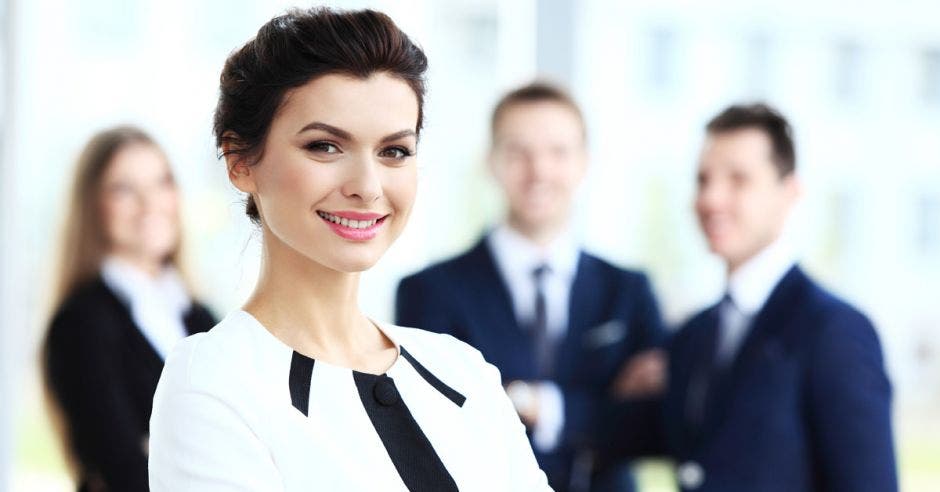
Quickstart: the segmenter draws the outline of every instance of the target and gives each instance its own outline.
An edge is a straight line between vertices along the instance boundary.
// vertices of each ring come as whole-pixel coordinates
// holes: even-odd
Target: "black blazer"
[[[58,309],[52,320],[44,346],[43,363],[48,387],[64,417],[68,445],[78,467],[80,490],[102,490],[132,492],[148,490],[147,452],[146,448],[153,398],[164,363],[160,356],[133,322],[129,309],[99,277],[75,289]],[[184,324],[189,334],[206,331],[216,323],[216,319],[203,305],[194,302],[184,318]]]

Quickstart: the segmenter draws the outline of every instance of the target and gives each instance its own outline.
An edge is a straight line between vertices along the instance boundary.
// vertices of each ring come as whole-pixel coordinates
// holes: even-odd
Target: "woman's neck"
[[[260,277],[254,292],[243,307],[276,337],[300,353],[339,365],[380,372],[387,368],[387,363],[379,361],[376,367],[376,355],[396,346],[359,310],[357,297],[360,274],[336,271],[314,261],[274,238],[266,230]]]

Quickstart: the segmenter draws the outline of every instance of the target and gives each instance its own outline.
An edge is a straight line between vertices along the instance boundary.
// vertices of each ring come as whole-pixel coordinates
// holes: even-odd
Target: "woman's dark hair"
[[[792,174],[796,167],[796,155],[791,126],[786,119],[778,110],[764,103],[733,105],[727,108],[710,120],[706,126],[707,133],[714,134],[725,133],[745,129],[756,129],[765,133],[771,141],[772,151],[772,160],[781,178]]]
[[[271,124],[287,92],[323,75],[342,74],[364,79],[379,71],[402,79],[414,90],[418,101],[417,133],[422,128],[427,60],[425,54],[387,15],[373,10],[339,11],[326,8],[308,9],[293,9],[271,20],[260,28],[255,38],[229,56],[220,77],[220,94],[214,117],[214,133],[221,156],[238,153],[257,163],[264,150],[263,146]],[[245,212],[256,223],[261,222],[254,199],[249,195]]]

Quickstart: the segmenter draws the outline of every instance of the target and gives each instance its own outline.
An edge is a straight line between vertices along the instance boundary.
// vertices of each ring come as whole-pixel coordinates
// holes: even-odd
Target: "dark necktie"
[[[544,289],[544,283],[545,275],[551,271],[547,265],[543,264],[535,268],[532,273],[535,289],[535,308],[531,330],[535,351],[538,376],[543,379],[548,379],[552,376],[553,342],[548,331],[548,326],[546,300]]]
[[[717,392],[724,371],[719,358],[719,349],[723,335],[722,330],[723,319],[721,313],[733,302],[729,294],[724,295],[717,311],[716,323],[710,327],[705,342],[700,348],[704,353],[700,353],[699,362],[691,378],[687,398],[687,417],[694,428],[699,429],[704,423]]]

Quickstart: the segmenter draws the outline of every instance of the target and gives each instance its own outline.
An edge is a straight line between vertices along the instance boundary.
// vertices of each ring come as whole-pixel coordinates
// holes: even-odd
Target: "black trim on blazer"
[[[462,407],[466,400],[466,397],[447,385],[435,376],[429,371],[419,362],[402,346],[400,348],[401,354],[414,368],[423,379],[433,387],[459,407]]]
[[[292,405],[305,415],[308,415],[310,386],[311,386],[312,372],[315,363],[314,359],[294,351],[292,356],[289,375],[289,388],[291,397]]]
[[[385,375],[375,375],[353,371],[354,380],[358,390],[362,404],[403,482],[410,491],[443,492],[458,491],[456,483],[400,396],[393,379]]]

